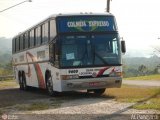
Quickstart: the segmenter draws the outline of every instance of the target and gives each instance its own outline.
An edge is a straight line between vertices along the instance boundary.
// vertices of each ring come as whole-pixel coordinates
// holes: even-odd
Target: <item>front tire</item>
[[[54,96],[55,94],[55,92],[53,90],[53,85],[52,78],[50,73],[48,73],[46,79],[46,85],[47,91],[50,96]]]

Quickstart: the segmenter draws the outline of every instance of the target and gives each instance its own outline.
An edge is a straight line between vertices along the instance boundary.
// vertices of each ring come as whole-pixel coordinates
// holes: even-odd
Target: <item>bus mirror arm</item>
[[[126,54],[124,53],[126,53],[126,48],[125,41],[123,39],[121,42],[121,49],[122,53]]]

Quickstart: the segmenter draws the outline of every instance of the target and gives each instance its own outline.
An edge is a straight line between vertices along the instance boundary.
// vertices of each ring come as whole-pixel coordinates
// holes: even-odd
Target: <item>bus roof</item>
[[[91,13],[84,12],[86,13],[80,12],[82,13],[74,13],[62,14],[63,13],[55,14],[54,14],[49,17],[53,17],[66,16],[85,16],[92,15],[90,16],[95,15],[96,16],[97,14],[97,16],[101,15],[104,16],[102,15],[109,16],[114,16],[110,13],[105,12],[107,13],[95,13],[89,12]]]
[[[84,12],[86,13],[80,12],[82,13],[72,13],[64,14],[60,13],[58,14],[54,14],[48,17],[34,25],[30,27],[22,32],[19,33],[12,38],[14,38],[18,36],[19,35],[23,34],[28,31],[37,26],[38,25],[42,24],[46,21],[50,19],[54,19],[58,17],[65,17],[69,16],[67,17],[72,16],[113,16],[113,14],[107,12],[103,13],[96,13],[88,12],[90,13]]]

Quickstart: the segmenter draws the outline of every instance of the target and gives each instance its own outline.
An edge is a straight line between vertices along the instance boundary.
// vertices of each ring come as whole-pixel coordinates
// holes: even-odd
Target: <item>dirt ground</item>
[[[143,114],[160,114],[160,111],[152,110],[136,110],[132,108],[133,103],[127,103],[117,102],[114,97],[96,95],[92,93],[80,92],[70,92],[62,93],[55,97],[51,97],[47,95],[46,91],[33,88],[31,90],[27,91],[22,91],[17,87],[13,87],[15,88],[10,88],[0,89],[0,119],[4,117],[6,114],[9,119],[28,120],[30,119],[35,120],[68,120],[68,119],[75,120],[82,120],[80,119],[88,120],[95,119],[104,120],[108,119],[117,120],[123,119],[123,120],[127,119],[131,119],[131,117],[135,117],[132,115]]]

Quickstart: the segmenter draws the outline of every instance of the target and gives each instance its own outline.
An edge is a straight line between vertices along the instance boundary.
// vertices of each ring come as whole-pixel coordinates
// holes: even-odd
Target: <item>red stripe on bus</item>
[[[111,67],[106,67],[102,69],[98,72],[97,77],[101,75],[103,75],[103,74],[106,70],[110,68]]]
[[[40,65],[38,63],[34,63],[36,64],[34,65],[36,70],[37,77],[39,82],[39,87],[45,89],[46,88],[44,80],[43,74],[41,70]]]
[[[42,71],[41,70],[40,65],[37,63],[35,63],[33,64],[36,71],[38,81],[39,85],[39,87],[45,89],[46,87],[45,82]],[[31,53],[27,52],[25,53],[28,54],[32,60],[32,62],[36,62],[37,60]],[[28,70],[28,72],[32,72],[29,70]],[[30,74],[32,73],[27,73]],[[27,68],[29,69],[31,68]]]

